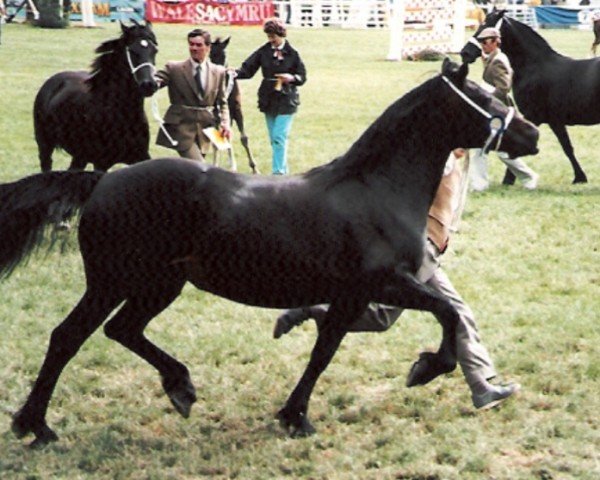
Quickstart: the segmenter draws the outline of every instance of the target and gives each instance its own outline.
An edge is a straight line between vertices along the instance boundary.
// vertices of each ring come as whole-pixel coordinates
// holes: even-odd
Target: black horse
[[[248,138],[245,132],[241,100],[241,93],[238,82],[235,78],[231,77],[228,81],[232,83],[228,87],[229,94],[227,98],[231,122],[235,122],[241,135],[240,140],[247,154],[249,165],[253,173],[259,173],[252,154],[249,147]],[[211,42],[210,57],[210,61],[216,64],[227,66],[226,53],[226,49],[230,41],[230,36],[223,40],[219,37]],[[233,152],[229,149],[230,161],[231,166],[236,164],[233,158]]]
[[[62,148],[73,157],[69,169],[84,169],[88,163],[92,163],[95,169],[105,171],[118,162],[133,164],[150,158],[149,149],[149,126],[144,110],[144,98],[153,94],[158,89],[153,75],[157,43],[150,24],[142,25],[135,23],[130,27],[121,24],[122,33],[119,38],[104,42],[96,50],[97,55],[90,72],[80,71],[64,71],[50,77],[42,86],[36,97],[34,105],[34,119],[35,137],[38,145],[41,170],[45,172],[52,169],[52,154],[55,148]]]
[[[392,104],[363,134],[342,157],[299,176],[265,177],[238,174],[184,159],[156,159],[109,173],[72,171],[42,173],[0,187],[0,273],[11,271],[40,240],[40,232],[55,213],[84,206],[79,226],[79,243],[86,275],[86,290],[76,307],[52,333],[43,366],[24,406],[13,417],[12,429],[19,437],[32,432],[38,445],[58,438],[45,422],[46,411],[60,373],[90,335],[120,306],[104,327],[104,333],[149,362],[161,373],[163,388],[177,411],[186,418],[197,397],[187,367],[151,343],[143,334],[148,323],[176,299],[187,281],[201,289],[245,304],[273,308],[297,307],[321,303],[331,303],[324,327],[320,331],[305,372],[277,417],[293,436],[314,432],[306,413],[314,385],[334,355],[352,321],[364,311],[369,301],[434,312],[443,326],[443,339],[438,353],[421,356],[422,383],[455,368],[455,331],[458,315],[448,300],[417,281],[415,274],[422,260],[427,214],[450,151],[457,147],[480,147],[490,135],[491,115],[506,117],[507,108],[465,77],[469,68],[446,61],[441,74],[429,80]],[[505,129],[499,148],[516,156],[537,153],[538,128],[518,116]]]
[[[597,46],[600,45],[600,13],[599,13],[594,16],[593,23],[593,27],[594,39],[591,47],[592,55],[596,57]]]
[[[463,61],[470,63],[480,57],[481,50],[476,38],[482,29],[490,26],[499,28],[502,38],[502,50],[508,57],[514,70],[513,92],[517,105],[524,116],[537,125],[547,123],[555,134],[571,163],[574,173],[573,183],[587,183],[587,177],[577,160],[566,127],[568,125],[590,125],[600,123],[600,62],[594,59],[576,60],[562,55],[553,50],[543,38],[527,25],[505,16],[505,10],[494,10],[487,15],[485,20],[461,51]],[[510,181],[514,182],[514,176],[509,176]]]

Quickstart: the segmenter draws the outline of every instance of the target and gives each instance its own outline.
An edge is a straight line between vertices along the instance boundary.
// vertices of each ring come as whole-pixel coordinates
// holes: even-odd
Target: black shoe
[[[501,386],[495,386],[483,393],[477,394],[472,394],[473,405],[479,410],[486,410],[494,407],[498,405],[515,393],[519,391],[521,387],[518,383],[511,383]]]
[[[307,308],[296,308],[294,309],[286,310],[277,318],[273,332],[273,337],[276,339],[287,333],[296,326],[311,318],[310,310]]]

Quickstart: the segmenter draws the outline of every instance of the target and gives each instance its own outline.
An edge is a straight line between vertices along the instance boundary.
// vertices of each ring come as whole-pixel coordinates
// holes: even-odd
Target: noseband
[[[456,93],[470,106],[486,118],[488,119],[490,128],[490,133],[482,149],[486,154],[492,147],[492,143],[495,137],[496,141],[493,149],[497,150],[501,142],[504,133],[510,124],[514,117],[515,111],[514,107],[508,107],[508,112],[504,118],[492,115],[474,102],[461,90],[454,85],[444,74],[441,78],[450,86],[455,93]]]

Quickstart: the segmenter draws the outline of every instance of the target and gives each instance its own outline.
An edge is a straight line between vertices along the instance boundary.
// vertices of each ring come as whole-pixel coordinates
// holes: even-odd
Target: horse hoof
[[[41,448],[50,443],[58,440],[58,437],[53,430],[52,430],[45,424],[40,430],[35,432],[36,438],[34,441],[29,444],[29,448],[33,449],[37,449]]]
[[[289,434],[291,438],[298,438],[310,436],[316,433],[316,429],[312,425],[307,418],[306,415],[301,413],[297,415],[292,415],[284,409],[278,411],[277,418],[281,427]]]
[[[578,176],[573,180],[573,184],[586,183],[588,182],[587,176],[585,175],[581,176]]]
[[[406,383],[407,387],[411,387],[419,385],[424,385],[428,383],[439,375],[452,372],[456,367],[456,362],[450,363],[440,359],[439,354],[428,352],[421,353],[419,358],[411,367]]]
[[[59,439],[53,430],[51,430],[43,420],[38,426],[20,410],[13,417],[11,428],[13,432],[18,438],[22,438],[30,433],[34,433],[36,438],[30,445],[30,447],[37,448]]]
[[[172,384],[167,386],[167,382],[163,381],[163,386],[172,404],[178,413],[183,417],[187,419],[190,415],[192,405],[196,402],[197,398],[193,384],[187,378],[184,382],[180,382],[176,385]]]

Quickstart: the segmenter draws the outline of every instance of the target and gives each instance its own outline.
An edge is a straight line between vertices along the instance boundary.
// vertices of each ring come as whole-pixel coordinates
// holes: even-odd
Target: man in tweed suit
[[[509,94],[512,86],[513,71],[507,56],[500,49],[501,39],[499,30],[493,27],[489,27],[482,30],[477,37],[481,45],[482,51],[482,59],[484,64],[483,79],[490,87],[491,93],[507,105],[512,106],[514,102]],[[512,159],[504,152],[498,152],[498,156],[512,174],[519,179],[525,189],[533,190],[537,187],[538,175],[520,159]],[[487,156],[479,149],[471,159],[471,190],[482,191],[487,189],[489,185]],[[509,176],[511,181],[507,181],[505,176],[505,183],[512,183],[515,177]]]
[[[167,63],[164,69],[157,72],[156,76],[159,87],[167,86],[171,105],[169,107],[164,118],[166,133],[160,129],[156,144],[170,148],[176,149],[181,157],[199,160],[203,159],[210,146],[210,141],[202,131],[204,128],[213,126],[219,129],[224,138],[230,138],[230,122],[225,90],[227,78],[225,67],[211,63],[209,59],[211,40],[209,32],[201,29],[194,29],[187,35],[190,56],[187,60]],[[219,112],[220,124],[216,125],[216,108]]]

